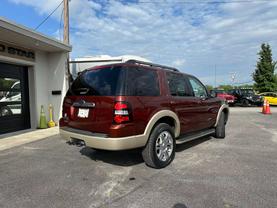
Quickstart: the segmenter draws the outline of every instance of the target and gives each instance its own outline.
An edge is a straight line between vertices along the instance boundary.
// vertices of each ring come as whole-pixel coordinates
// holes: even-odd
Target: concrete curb
[[[8,149],[25,144],[43,139],[51,136],[56,135],[59,133],[59,128],[57,127],[52,127],[54,128],[44,129],[35,129],[24,131],[17,132],[3,135],[0,138],[0,151]]]

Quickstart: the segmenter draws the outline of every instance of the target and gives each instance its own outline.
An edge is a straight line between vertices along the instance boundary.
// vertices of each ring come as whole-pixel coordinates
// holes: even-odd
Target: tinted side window
[[[186,82],[183,76],[179,74],[169,73],[167,73],[167,80],[171,96],[190,96],[186,86]]]
[[[189,81],[191,85],[195,97],[201,97],[199,98],[206,97],[207,97],[207,94],[206,89],[202,83],[196,79],[192,77],[189,77]]]
[[[126,87],[126,95],[133,96],[159,96],[160,94],[158,75],[156,71],[139,67],[131,67],[127,70]]]

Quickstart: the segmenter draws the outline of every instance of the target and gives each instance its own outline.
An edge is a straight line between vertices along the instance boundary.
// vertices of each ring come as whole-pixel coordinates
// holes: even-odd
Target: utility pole
[[[63,0],[64,8],[64,21],[63,38],[63,42],[68,45],[69,45],[69,4],[68,0]],[[69,88],[73,80],[70,70],[69,59],[69,53],[67,53],[66,63],[68,86]]]
[[[65,44],[69,44],[69,15],[68,0],[63,0],[64,4],[64,26],[63,37],[63,41]]]

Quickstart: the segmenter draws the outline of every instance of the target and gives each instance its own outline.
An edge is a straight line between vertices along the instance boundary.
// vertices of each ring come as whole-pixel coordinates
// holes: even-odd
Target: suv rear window
[[[127,96],[159,96],[160,92],[158,76],[156,71],[150,69],[146,69],[139,67],[131,67],[113,66],[115,67],[110,67],[90,70],[84,73],[77,77],[68,91],[67,96],[89,95],[100,96],[116,96],[120,95]]]
[[[117,66],[115,67],[110,67],[91,70],[85,72],[79,76],[77,78],[73,83],[67,94],[67,96],[74,95],[85,95],[106,96],[112,96],[119,95],[121,91],[122,85],[120,84],[122,79],[122,71],[123,71],[121,66]]]

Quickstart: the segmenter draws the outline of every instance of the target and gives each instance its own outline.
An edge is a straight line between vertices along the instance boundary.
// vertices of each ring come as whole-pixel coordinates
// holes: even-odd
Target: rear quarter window
[[[158,96],[160,95],[160,91],[159,82],[157,71],[140,67],[129,67],[127,71],[126,84],[126,95],[131,96]]]
[[[191,96],[191,94],[187,86],[185,78],[183,75],[169,72],[166,73],[166,74],[168,86],[170,91],[170,94],[173,96],[178,96],[182,97],[187,96]]]

